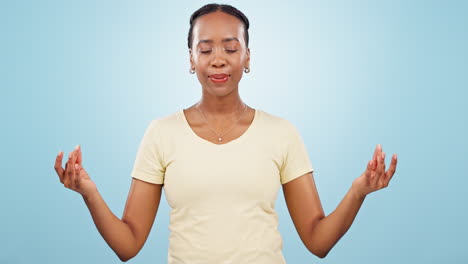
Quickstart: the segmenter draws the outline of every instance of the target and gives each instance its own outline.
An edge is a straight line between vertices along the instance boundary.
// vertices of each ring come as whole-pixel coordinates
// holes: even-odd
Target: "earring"
[[[250,68],[248,67],[249,68],[244,68],[244,72],[247,73],[251,72],[250,71]]]
[[[190,74],[194,74],[195,73],[195,69],[194,68],[190,68],[189,72]]]

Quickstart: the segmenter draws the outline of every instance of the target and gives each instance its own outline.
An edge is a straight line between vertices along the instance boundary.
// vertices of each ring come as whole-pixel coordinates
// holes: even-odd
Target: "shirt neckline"
[[[212,145],[216,147],[221,147],[229,145],[232,145],[239,142],[243,140],[251,134],[258,121],[257,121],[260,110],[256,109],[253,110],[255,110],[254,117],[251,123],[247,129],[244,133],[235,139],[232,140],[226,143],[221,144],[217,144],[200,137],[193,130],[188,122],[188,121],[183,110],[185,109],[182,109],[178,111],[180,116],[181,114],[184,125],[189,131],[189,133],[199,141],[205,144]]]

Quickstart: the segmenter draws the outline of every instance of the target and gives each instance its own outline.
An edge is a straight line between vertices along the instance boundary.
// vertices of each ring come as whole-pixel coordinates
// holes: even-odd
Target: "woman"
[[[229,5],[208,4],[202,7],[191,16],[188,43],[190,57],[191,73],[196,73],[202,87],[202,97],[196,104],[168,116],[153,120],[148,127],[140,144],[132,173],[132,183],[122,219],[117,218],[108,208],[83,166],[81,150],[78,145],[70,154],[64,170],[61,166],[63,155],[61,151],[56,159],[55,168],[64,186],[82,194],[100,234],[123,262],[131,259],[141,250],[148,236],[157,212],[163,186],[171,209],[169,230],[171,230],[168,263],[286,263],[282,254],[282,239],[277,229],[278,223],[274,205],[278,188],[282,186],[287,205],[297,231],[304,244],[310,252],[321,258],[325,257],[331,249],[350,227],[366,195],[387,186],[396,169],[396,155],[393,155],[389,170],[385,171],[384,153],[378,144],[363,174],[354,181],[349,191],[334,212],[325,217],[313,178],[313,169],[308,157],[306,149],[296,128],[286,120],[246,105],[239,96],[238,85],[243,74],[250,71],[250,51],[248,47],[248,35],[249,21],[240,11]]]

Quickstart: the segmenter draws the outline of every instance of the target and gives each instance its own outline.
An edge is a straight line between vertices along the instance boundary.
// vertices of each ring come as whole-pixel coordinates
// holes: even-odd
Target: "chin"
[[[233,87],[225,86],[216,86],[218,87],[209,86],[208,88],[208,92],[211,94],[216,96],[221,97],[228,95],[234,91],[235,90]]]

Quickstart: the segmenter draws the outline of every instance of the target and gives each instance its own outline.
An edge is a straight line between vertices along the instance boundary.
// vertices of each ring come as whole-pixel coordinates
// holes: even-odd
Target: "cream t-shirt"
[[[171,208],[170,214],[168,264],[205,264],[240,263],[275,264],[286,263],[282,253],[283,241],[278,229],[278,217],[274,208],[278,190],[281,185],[313,170],[305,145],[295,126],[286,120],[256,108],[254,118],[250,126],[240,137],[222,145],[217,145],[198,136],[191,128],[182,110],[151,121],[139,146],[131,176],[150,183],[162,184],[168,203]]]

